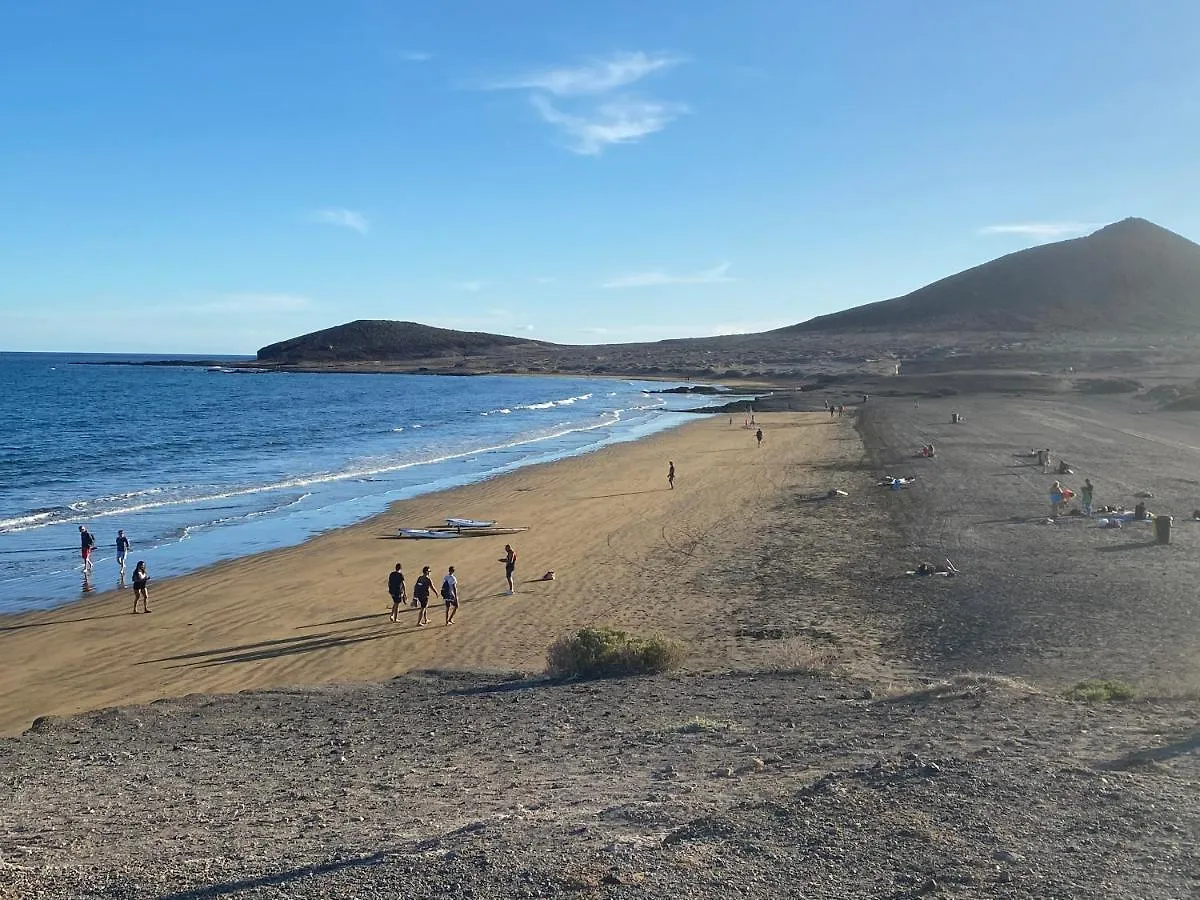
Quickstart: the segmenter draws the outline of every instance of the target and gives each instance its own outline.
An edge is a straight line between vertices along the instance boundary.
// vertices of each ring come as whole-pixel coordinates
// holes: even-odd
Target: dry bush
[[[770,671],[809,675],[828,675],[835,674],[843,662],[841,654],[836,650],[826,645],[821,645],[803,636],[794,636],[780,640],[770,649],[765,667]]]
[[[589,627],[559,639],[550,646],[547,656],[547,673],[556,677],[583,677],[587,678],[662,673],[679,667],[686,656],[686,649],[679,642],[665,638],[636,636],[616,629]]]
[[[1101,702],[1126,701],[1134,698],[1136,694],[1135,688],[1129,683],[1114,679],[1091,679],[1077,683],[1066,691],[1065,695],[1067,699],[1094,703]]]

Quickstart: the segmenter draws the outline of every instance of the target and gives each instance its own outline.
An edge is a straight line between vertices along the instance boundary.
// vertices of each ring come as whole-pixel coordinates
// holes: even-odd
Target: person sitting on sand
[[[441,593],[445,606],[445,625],[454,624],[454,618],[459,608],[458,584],[454,566],[450,566],[442,584]]]
[[[505,564],[505,574],[507,585],[507,589],[506,594],[510,596],[515,593],[514,582],[514,575],[517,558],[517,554],[510,544],[505,544],[505,557],[499,560]]]
[[[134,593],[134,601],[133,614],[138,613],[138,600],[142,600],[143,611],[149,614],[147,587],[149,578],[145,561],[138,561],[132,574],[132,585]]]
[[[388,576],[388,591],[392,601],[390,621],[394,623],[398,621],[398,612],[400,607],[406,603],[406,594],[405,577],[402,570],[402,564],[397,562],[393,571]]]
[[[423,566],[421,575],[416,579],[413,589],[413,601],[419,606],[418,626],[428,625],[427,612],[430,596],[434,586],[429,574],[430,566]]]

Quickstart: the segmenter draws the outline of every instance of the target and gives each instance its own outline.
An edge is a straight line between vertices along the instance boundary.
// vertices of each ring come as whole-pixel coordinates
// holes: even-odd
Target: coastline
[[[752,525],[755,508],[779,489],[769,470],[818,453],[830,429],[781,430],[818,415],[780,413],[761,418],[768,437],[760,451],[747,430],[713,417],[574,457],[527,466],[488,480],[393,503],[384,514],[310,538],[302,544],[222,562],[188,575],[150,584],[151,615],[130,615],[131,591],[112,591],[46,611],[0,618],[0,643],[7,664],[0,673],[0,734],[20,731],[39,715],[59,715],[183,694],[385,678],[416,668],[541,669],[547,644],[565,630],[595,622],[665,631],[687,638],[712,632],[719,610],[678,576],[698,561],[679,557],[678,544],[698,532]],[[463,585],[463,608],[453,628],[443,626],[441,605],[431,605],[430,627],[417,629],[412,610],[396,626],[388,622],[387,575],[395,560],[402,560],[410,585],[425,564],[437,579],[453,563]],[[426,526],[451,516],[487,519],[531,529],[518,535],[426,541],[398,540],[398,527]],[[505,542],[512,542],[520,554],[518,595],[504,597],[502,555]],[[678,490],[666,489],[666,460],[675,459],[680,471]],[[536,580],[553,568],[555,581]]]

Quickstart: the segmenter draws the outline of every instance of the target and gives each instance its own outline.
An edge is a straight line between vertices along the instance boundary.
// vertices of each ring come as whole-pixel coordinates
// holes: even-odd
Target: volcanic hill
[[[797,332],[936,328],[952,330],[987,330],[1011,332],[1034,332],[1049,328],[1115,332],[1123,330],[1168,333],[1180,330],[1200,330],[1200,245],[1143,219],[1130,217],[1081,238],[1052,243],[1015,252],[932,283],[906,295],[811,319],[780,332]]]
[[[527,339],[479,332],[466,332],[429,326],[417,323],[385,320],[358,320],[275,343],[259,349],[257,361],[275,363],[313,363],[350,362],[372,360],[403,361],[456,356],[482,356],[493,352],[521,348],[537,349],[547,347],[547,343]]]

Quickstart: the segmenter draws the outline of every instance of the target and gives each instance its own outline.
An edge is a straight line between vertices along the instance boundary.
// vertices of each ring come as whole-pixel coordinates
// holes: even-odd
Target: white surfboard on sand
[[[449,518],[445,520],[448,527],[457,528],[489,528],[496,525],[496,521],[490,521],[476,520],[464,518]]]
[[[458,536],[457,532],[453,531],[448,531],[414,528],[400,528],[399,533],[402,538],[423,539],[451,539]]]

